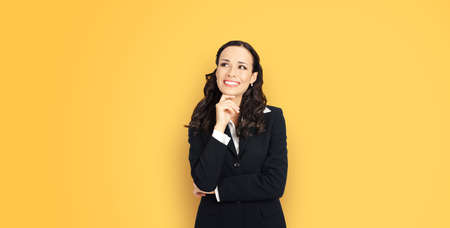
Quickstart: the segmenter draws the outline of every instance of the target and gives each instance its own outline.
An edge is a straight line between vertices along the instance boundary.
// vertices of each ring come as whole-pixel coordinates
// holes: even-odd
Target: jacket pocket
[[[280,213],[280,209],[279,204],[278,202],[272,202],[268,204],[263,204],[258,207],[259,210],[261,215],[263,218],[268,217],[270,217]]]

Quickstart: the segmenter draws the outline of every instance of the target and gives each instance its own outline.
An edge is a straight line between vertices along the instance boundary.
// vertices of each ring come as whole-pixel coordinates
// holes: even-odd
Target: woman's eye
[[[246,70],[247,68],[243,65],[241,65],[242,69]]]
[[[222,63],[221,66],[224,66],[228,63]]]

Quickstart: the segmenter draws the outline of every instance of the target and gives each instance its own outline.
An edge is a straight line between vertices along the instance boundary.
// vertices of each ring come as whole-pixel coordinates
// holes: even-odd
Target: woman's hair
[[[218,87],[215,73],[216,73],[219,58],[222,51],[229,46],[241,46],[247,49],[253,57],[253,63],[252,72],[258,72],[256,81],[253,83],[253,87],[249,86],[242,96],[236,132],[238,137],[245,137],[253,135],[251,128],[258,134],[265,131],[264,111],[267,101],[262,89],[263,81],[263,71],[260,62],[259,56],[252,46],[246,42],[238,40],[234,40],[228,42],[221,46],[217,52],[215,62],[216,68],[212,73],[206,74],[206,82],[204,88],[204,97],[196,106],[191,117],[190,124],[184,126],[196,130],[202,130],[208,134],[212,133],[216,120],[216,109],[215,104],[219,102],[222,94]]]

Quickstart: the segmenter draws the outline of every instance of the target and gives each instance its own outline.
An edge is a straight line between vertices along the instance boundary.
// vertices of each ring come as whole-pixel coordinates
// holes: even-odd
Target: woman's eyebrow
[[[249,65],[247,63],[242,61],[238,61],[238,63],[241,63]],[[226,59],[221,59],[224,61],[230,62],[230,60]]]

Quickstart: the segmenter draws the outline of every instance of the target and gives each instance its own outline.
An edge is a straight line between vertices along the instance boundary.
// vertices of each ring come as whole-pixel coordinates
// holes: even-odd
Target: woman
[[[266,227],[275,228],[287,227],[279,198],[283,195],[285,187],[288,167],[286,138],[286,127],[282,109],[274,106],[266,105],[266,98],[262,90],[263,74],[258,55],[251,45],[245,42],[237,40],[226,43],[217,52],[215,63],[217,67],[212,73],[206,75],[206,83],[204,89],[204,97],[195,108],[188,126],[188,133],[190,146],[189,153],[189,159],[195,195],[201,198],[197,212],[195,223],[195,228],[210,228],[219,227],[230,228],[249,227],[262,228]]]

